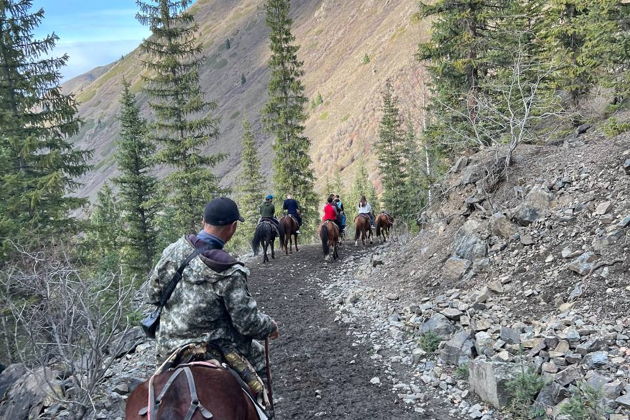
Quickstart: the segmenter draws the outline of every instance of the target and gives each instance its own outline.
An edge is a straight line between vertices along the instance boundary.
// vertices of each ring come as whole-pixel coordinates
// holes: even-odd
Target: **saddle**
[[[356,216],[359,217],[361,217],[367,219],[369,222],[370,218],[369,214],[364,213],[360,213]]]
[[[277,236],[280,236],[280,231],[278,226],[278,222],[274,219],[266,217],[262,217],[259,222],[259,224],[265,223],[269,223],[273,228],[276,233]]]
[[[137,412],[141,416],[150,415],[151,419],[157,414],[161,402],[169,389],[182,372],[186,375],[187,383],[191,398],[190,408],[183,420],[191,420],[197,410],[206,419],[212,419],[213,415],[199,400],[196,386],[192,372],[190,367],[200,367],[212,369],[226,369],[237,381],[246,395],[254,405],[260,420],[269,420],[270,418],[258,401],[251,387],[240,377],[239,373],[225,363],[221,364],[217,359],[201,360],[194,360],[206,357],[220,351],[206,344],[191,343],[176,350],[169,357],[156,371],[151,377],[149,381],[148,405]],[[155,397],[156,390],[153,384],[154,378],[167,371],[175,371]],[[262,392],[264,396],[266,402],[266,393]]]

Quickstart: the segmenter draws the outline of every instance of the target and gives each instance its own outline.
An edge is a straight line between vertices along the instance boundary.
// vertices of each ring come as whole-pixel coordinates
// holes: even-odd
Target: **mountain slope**
[[[422,24],[413,22],[412,17],[416,10],[415,3],[402,0],[296,0],[292,2],[293,31],[300,46],[299,57],[304,62],[306,94],[312,99],[321,93],[324,103],[309,107],[310,116],[306,123],[306,132],[313,144],[311,153],[317,178],[340,169],[344,179],[351,180],[354,175],[354,162],[364,157],[372,169],[376,159],[370,151],[377,135],[381,89],[386,79],[391,79],[400,98],[402,112],[418,114],[422,70],[412,55],[424,32]],[[217,114],[221,117],[220,136],[217,142],[209,147],[209,151],[229,153],[229,157],[215,169],[225,186],[232,185],[238,175],[240,158],[241,122],[243,118],[251,119],[256,134],[265,174],[270,176],[271,154],[271,137],[262,131],[259,113],[266,100],[268,47],[263,0],[247,0],[236,2],[225,0],[198,0],[191,9],[200,27],[200,40],[204,46],[205,63],[200,72],[202,86],[207,98],[218,102]],[[139,100],[144,116],[149,116],[146,96],[141,92],[142,54],[136,50],[125,57],[101,70],[71,80],[64,87],[76,94],[80,104],[79,113],[85,124],[75,140],[78,146],[94,149],[94,170],[82,180],[85,185],[80,194],[93,197],[105,180],[116,174],[114,155],[118,128],[116,118],[122,78],[130,81],[134,92],[139,92]]]

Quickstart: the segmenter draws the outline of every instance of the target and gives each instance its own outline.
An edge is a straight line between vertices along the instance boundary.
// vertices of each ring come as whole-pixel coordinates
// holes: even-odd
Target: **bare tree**
[[[95,410],[94,396],[99,385],[103,382],[105,373],[124,344],[117,336],[126,332],[129,326],[127,316],[133,292],[131,286],[119,281],[120,275],[116,273],[94,278],[88,278],[75,268],[65,252],[50,253],[44,252],[30,253],[19,249],[20,262],[2,271],[0,278],[0,284],[7,302],[8,322],[3,323],[4,327],[12,326],[12,331],[4,331],[6,336],[11,336],[17,358],[31,368],[51,367],[64,371],[70,384],[64,392],[52,385],[56,378],[45,377],[49,388],[56,393],[53,397],[64,404],[78,419]],[[50,373],[55,369],[43,369],[44,372]]]

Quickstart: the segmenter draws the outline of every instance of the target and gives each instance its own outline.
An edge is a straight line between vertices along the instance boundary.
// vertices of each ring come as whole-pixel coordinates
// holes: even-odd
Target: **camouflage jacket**
[[[158,359],[164,359],[180,346],[193,342],[206,342],[214,344],[225,351],[231,349],[243,354],[249,351],[252,339],[263,339],[275,330],[272,319],[267,315],[260,312],[255,301],[248,291],[247,278],[249,271],[243,264],[235,260],[223,250],[214,249],[205,251],[194,258],[184,270],[181,279],[161,313],[160,326],[157,333]],[[148,301],[153,304],[157,304],[163,287],[169,282],[182,262],[197,248],[204,244],[193,235],[189,235],[168,246],[163,252],[161,258],[150,275],[148,293]]]

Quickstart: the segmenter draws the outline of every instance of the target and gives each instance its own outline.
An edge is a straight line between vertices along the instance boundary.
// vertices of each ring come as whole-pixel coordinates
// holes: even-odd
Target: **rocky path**
[[[335,314],[320,293],[321,286],[312,279],[317,278],[323,283],[334,272],[349,263],[358,254],[367,252],[346,246],[342,249],[342,260],[330,265],[323,262],[320,247],[308,246],[301,249],[299,253],[290,256],[280,255],[269,264],[249,263],[251,269],[250,288],[263,310],[274,317],[280,326],[281,337],[270,344],[274,377],[274,396],[277,401],[276,411],[278,419],[308,418],[345,419],[450,419],[445,409],[435,406],[421,414],[410,409],[391,389],[391,384],[381,384],[387,377],[383,367],[370,357],[373,353],[372,347],[354,341],[349,326],[335,322]]]

